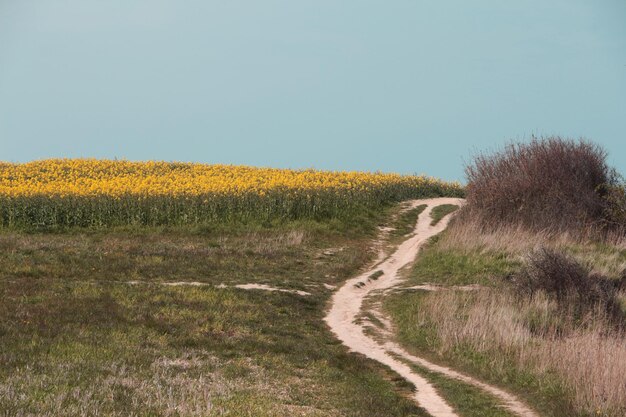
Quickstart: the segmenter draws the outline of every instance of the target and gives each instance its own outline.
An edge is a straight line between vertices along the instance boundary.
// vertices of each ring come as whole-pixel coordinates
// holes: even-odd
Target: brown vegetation
[[[512,275],[512,281],[516,290],[521,296],[532,297],[538,293],[542,293],[555,300],[561,309],[570,313],[575,317],[598,311],[605,311],[609,319],[622,325],[625,318],[618,298],[618,291],[626,289],[626,271],[622,272],[622,279],[612,279],[602,275],[594,273],[570,256],[549,248],[542,248],[529,254],[526,264],[519,273]]]
[[[601,229],[614,229],[619,226],[619,194],[618,177],[606,162],[606,150],[591,142],[567,140],[555,136],[544,139],[535,139],[527,143],[510,144],[503,150],[494,154],[480,154],[465,168],[468,181],[467,192],[467,206],[472,213],[492,225],[509,224],[520,224],[532,230],[578,233]]]

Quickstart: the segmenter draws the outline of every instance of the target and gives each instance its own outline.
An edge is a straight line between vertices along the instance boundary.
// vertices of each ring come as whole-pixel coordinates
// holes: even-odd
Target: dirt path
[[[365,333],[366,323],[357,323],[356,319],[364,313],[363,301],[373,291],[382,291],[390,289],[400,283],[398,272],[414,260],[421,246],[431,237],[441,232],[446,228],[451,216],[447,216],[435,226],[431,226],[431,209],[442,204],[463,204],[463,200],[451,198],[438,198],[411,202],[411,208],[425,203],[428,207],[420,214],[414,232],[387,258],[359,276],[349,280],[333,295],[331,308],[325,319],[337,337],[350,349],[388,366],[416,387],[414,398],[419,405],[434,417],[457,417],[458,415],[440,395],[429,381],[415,372],[407,362],[413,363],[433,371],[478,387],[499,399],[504,407],[523,417],[538,417],[538,415],[512,395],[496,387],[487,384],[448,368],[436,365],[424,359],[411,355],[392,341],[376,340]],[[388,321],[377,308],[375,311],[366,310],[379,318]],[[380,276],[375,279],[369,278],[375,273]]]

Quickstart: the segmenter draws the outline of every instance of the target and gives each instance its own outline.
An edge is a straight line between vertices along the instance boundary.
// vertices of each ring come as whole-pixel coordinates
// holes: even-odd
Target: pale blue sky
[[[197,161],[300,168],[348,169],[427,173],[449,179],[463,179],[462,162],[474,151],[535,135],[585,136],[604,145],[611,153],[613,163],[626,173],[626,0],[309,0],[26,0],[0,0],[0,160],[21,161],[51,157],[93,157]]]

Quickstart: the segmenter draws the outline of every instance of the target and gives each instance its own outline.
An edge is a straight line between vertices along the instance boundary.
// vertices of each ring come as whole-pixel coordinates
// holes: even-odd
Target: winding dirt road
[[[414,260],[420,248],[428,239],[444,230],[447,226],[451,216],[447,216],[436,225],[431,227],[431,212],[434,207],[444,204],[463,205],[463,199],[447,198],[411,201],[411,207],[426,204],[427,208],[420,214],[414,232],[390,256],[374,265],[371,269],[356,277],[349,280],[334,293],[332,300],[332,305],[325,319],[335,335],[351,350],[364,355],[389,367],[416,387],[414,398],[418,405],[434,417],[457,417],[458,415],[427,379],[416,373],[410,363],[478,387],[499,399],[503,407],[522,417],[539,417],[536,413],[512,395],[500,389],[445,367],[440,366],[410,354],[390,339],[389,335],[385,338],[374,338],[365,333],[366,323],[362,320],[356,320],[366,312],[372,313],[383,322],[389,321],[379,310],[368,310],[364,308],[364,299],[374,291],[380,291],[389,289],[400,283],[399,271]],[[371,275],[381,270],[384,274],[374,279]]]

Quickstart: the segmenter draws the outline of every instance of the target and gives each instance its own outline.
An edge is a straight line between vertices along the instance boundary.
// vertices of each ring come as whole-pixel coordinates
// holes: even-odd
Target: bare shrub
[[[616,280],[594,273],[571,257],[561,252],[547,248],[542,248],[528,255],[528,261],[522,270],[511,278],[519,294],[530,297],[539,292],[544,293],[556,300],[563,310],[567,311],[575,317],[580,317],[589,314],[596,314],[597,310],[604,311],[610,319],[618,323],[623,322],[623,315],[617,295],[624,280]]]
[[[490,224],[521,224],[533,230],[567,231],[577,233],[605,223],[607,189],[613,178],[612,173],[606,162],[606,150],[591,142],[568,140],[556,137],[541,139],[534,138],[528,143],[509,144],[503,151],[492,154],[480,154],[465,168],[468,181],[467,192],[467,208]]]

